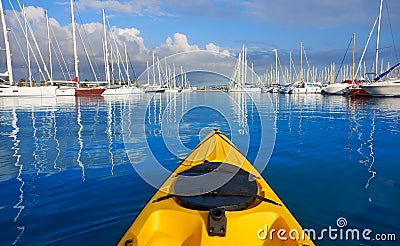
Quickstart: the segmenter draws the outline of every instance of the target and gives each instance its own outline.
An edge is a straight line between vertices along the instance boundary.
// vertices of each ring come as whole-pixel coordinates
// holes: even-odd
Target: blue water
[[[396,233],[396,242],[343,240],[337,241],[326,239],[316,241],[317,245],[398,245],[400,240],[400,125],[400,98],[361,98],[353,99],[339,96],[254,94],[252,98],[241,94],[211,93],[191,93],[175,96],[169,94],[143,95],[115,98],[0,99],[0,245],[63,245],[84,244],[114,245],[156,189],[148,183],[158,186],[165,177],[211,129],[218,128],[229,136],[239,148],[263,171],[263,175],[304,228],[312,228],[317,231],[331,226],[337,228],[337,220],[342,217],[347,220],[347,228],[370,229],[375,233]]]

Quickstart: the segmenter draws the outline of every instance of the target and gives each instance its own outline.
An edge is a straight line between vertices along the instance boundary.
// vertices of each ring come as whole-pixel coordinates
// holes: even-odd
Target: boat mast
[[[52,58],[51,45],[50,30],[50,26],[49,21],[48,12],[49,11],[45,10],[46,21],[47,29],[48,45],[49,59],[50,73],[50,77],[52,81],[53,79],[53,73]]]
[[[279,80],[278,67],[278,54],[277,49],[274,49],[275,55],[275,81],[276,81],[275,83],[279,84]]]
[[[30,59],[30,50],[28,34],[28,25],[27,21],[26,12],[24,4],[22,4],[22,11],[24,19],[25,37],[26,44],[27,58],[28,73],[28,77],[27,79],[31,87],[33,86],[32,79],[32,75]]]
[[[176,71],[175,64],[173,64],[173,82],[172,80],[173,84],[173,89],[176,89],[177,88],[176,79]]]
[[[381,24],[382,10],[383,0],[381,0],[380,3],[379,15],[378,20],[377,37],[376,49],[375,66],[375,74],[378,75],[378,67],[379,51],[380,33]]]
[[[355,77],[355,69],[354,71],[355,63],[355,47],[356,37],[356,33],[353,33],[353,38],[352,53],[352,66],[351,70],[352,74],[352,83],[354,83]]]
[[[252,61],[251,66],[251,83],[254,84],[254,64]]]
[[[245,48],[244,53],[244,77],[243,86],[244,88],[247,81],[247,69],[248,65],[247,56],[247,48]]]
[[[126,72],[128,84],[129,88],[131,85],[131,80],[129,74],[129,59],[127,49],[126,42],[124,42],[125,57],[126,61],[125,60],[126,64]]]
[[[147,84],[150,85],[150,74],[149,63],[150,62],[146,61],[146,65],[147,75]]]
[[[102,9],[103,19],[103,28],[104,38],[103,36],[104,42],[104,53],[105,71],[105,78],[109,85],[111,85],[110,73],[109,62],[109,56],[107,36],[106,23],[105,11],[106,10]]]
[[[160,62],[158,56],[157,57],[157,69],[158,73],[159,87],[162,87],[161,71]]]
[[[289,55],[289,81],[290,83],[293,79],[292,70],[292,53],[290,50]]]
[[[73,43],[74,61],[75,72],[75,76],[74,81],[75,79],[77,83],[78,81],[78,87],[79,85],[79,70],[78,63],[79,61],[77,52],[76,35],[76,28],[74,10],[74,5],[73,0],[70,1],[71,6],[71,10],[72,26]]]
[[[5,16],[3,8],[2,1],[0,1],[0,11],[2,24],[4,40],[6,55],[6,59],[7,71],[1,74],[1,75],[6,76],[8,76],[8,78],[10,85],[13,85],[14,83],[12,67],[11,58],[11,52],[8,37],[8,33],[9,29],[7,28],[5,20]]]
[[[154,87],[156,84],[155,69],[155,55],[153,51],[152,56],[153,61],[152,59],[152,65],[153,79],[153,83]]]
[[[186,78],[185,74],[183,72],[183,68],[184,67],[180,66],[180,70],[181,78],[182,88],[185,89],[186,89],[186,82],[185,78]]]
[[[300,44],[300,81],[304,81],[303,76],[303,62],[302,58],[303,56],[302,54],[303,50],[303,46],[301,41]]]
[[[241,80],[240,82],[243,89],[245,82],[245,54],[246,56],[245,52],[245,48],[243,43],[241,61]]]

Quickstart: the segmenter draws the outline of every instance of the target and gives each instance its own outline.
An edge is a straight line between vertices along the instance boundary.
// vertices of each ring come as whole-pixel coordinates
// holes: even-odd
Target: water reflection
[[[366,198],[374,199],[373,209],[380,206],[391,209],[387,214],[392,215],[398,201],[389,193],[398,191],[398,178],[387,173],[397,169],[394,154],[398,147],[399,121],[400,114],[399,99],[377,99],[353,100],[342,97],[325,97],[317,95],[291,95],[257,94],[250,97],[243,93],[229,94],[229,100],[221,100],[223,93],[193,93],[177,96],[171,94],[141,95],[113,98],[81,98],[63,102],[59,99],[37,100],[0,99],[2,158],[0,165],[0,191],[6,194],[2,199],[1,210],[4,215],[1,222],[5,229],[0,235],[5,245],[26,243],[39,244],[46,238],[60,243],[60,234],[67,232],[69,237],[65,244],[82,239],[88,240],[92,237],[101,238],[103,230],[81,233],[98,221],[105,229],[114,228],[116,218],[127,216],[130,223],[132,213],[137,213],[141,206],[135,204],[145,203],[149,197],[142,191],[146,185],[133,172],[125,153],[127,151],[133,166],[141,166],[153,175],[159,169],[147,164],[153,153],[147,149],[147,139],[159,155],[163,165],[172,169],[178,164],[177,156],[183,158],[200,139],[201,129],[217,127],[240,137],[235,139],[235,143],[241,151],[251,147],[247,154],[251,160],[255,159],[253,154],[259,152],[260,122],[256,115],[267,116],[270,120],[264,126],[271,127],[273,133],[278,135],[273,162],[266,175],[290,204],[304,204],[306,194],[298,192],[300,186],[310,192],[308,206],[297,206],[300,216],[303,211],[311,210],[313,219],[321,207],[333,209],[329,212],[348,216],[353,215],[351,222],[356,221],[355,217],[368,217],[365,208]],[[174,141],[172,146],[178,148],[175,156],[168,155],[164,147],[155,141]],[[189,110],[198,105],[210,105],[220,109],[226,120],[215,110]],[[123,187],[131,192],[128,200],[118,185],[122,183],[120,178],[135,180]],[[37,216],[43,214],[55,216],[56,222],[52,219],[36,221]],[[64,217],[78,217],[82,222],[79,226]],[[263,135],[262,140],[274,144],[272,137]],[[55,223],[63,228],[48,233]],[[44,228],[47,235],[31,236]],[[102,190],[104,184],[110,185],[110,194]],[[386,226],[387,219],[382,217],[379,226]],[[60,211],[66,203],[76,205]],[[108,208],[116,206],[122,207],[120,212]],[[100,203],[105,200],[112,201],[112,205]],[[354,203],[349,213],[347,204]],[[316,223],[330,222],[309,219]],[[332,194],[340,189],[340,196]],[[91,208],[94,213],[86,213]],[[250,135],[252,140],[244,139]],[[268,100],[274,103],[272,108]],[[361,227],[366,224],[354,224]],[[317,181],[319,188],[314,187]],[[267,152],[265,147],[261,152]]]
[[[371,175],[371,176],[368,180],[365,186],[366,190],[368,188],[372,179],[376,176],[376,172],[372,170],[375,163],[374,150],[374,142],[375,122],[375,111],[372,112],[371,127],[371,131],[369,135],[369,139],[367,141],[369,145],[368,144],[369,151],[370,149],[369,160],[369,167],[368,165],[365,161],[364,164],[368,166],[368,171]]]
[[[61,171],[61,168],[57,166],[57,162],[58,162],[60,157],[61,151],[60,145],[57,134],[57,126],[56,115],[55,110],[52,110],[51,113],[51,118],[53,122],[53,127],[52,125],[53,133],[53,139],[55,143],[55,145],[56,153],[57,153],[53,163],[53,168],[57,171]]]
[[[247,93],[232,93],[230,94],[233,99],[232,107],[235,115],[236,120],[238,124],[239,130],[238,128],[238,133],[242,135],[247,134],[249,133],[248,124],[248,100],[250,103],[250,107],[255,107],[254,106]],[[253,115],[252,113],[251,116]]]
[[[81,122],[81,117],[82,117],[80,104],[78,104],[77,107],[77,123],[79,127],[79,129],[77,133],[77,139],[79,147],[76,160],[78,164],[78,165],[81,169],[82,175],[82,181],[85,181],[85,166],[82,161],[81,159],[83,147],[83,142],[82,135],[83,125]]]
[[[113,121],[115,122],[115,107],[113,111],[113,103],[110,99],[108,103],[107,118],[107,127],[106,132],[108,139],[108,152],[110,157],[111,169],[111,175],[115,174],[114,173],[114,163],[113,146],[112,148],[113,142],[113,136],[114,134],[112,130],[113,129],[112,127]],[[115,123],[114,124],[114,130],[115,128]]]
[[[366,189],[370,188],[374,180],[377,176],[377,170],[375,167],[376,163],[383,163],[382,158],[376,159],[375,147],[376,137],[382,138],[382,126],[391,129],[391,134],[396,134],[398,130],[398,119],[400,115],[400,101],[396,98],[348,98],[346,103],[349,113],[349,127],[348,144],[345,149],[349,152],[349,159],[355,158],[356,161],[366,167],[369,176],[365,183],[364,188]],[[351,156],[353,149],[356,149],[357,156]],[[367,199],[372,203],[372,198],[371,196]],[[353,136],[355,136],[357,141],[352,140]],[[380,133],[376,134],[378,130]],[[380,124],[379,128],[376,127]]]
[[[15,109],[13,109],[12,112],[12,120],[11,124],[13,128],[12,132],[11,132],[10,136],[12,139],[13,145],[12,149],[14,150],[13,156],[16,160],[15,161],[14,166],[17,167],[18,173],[16,179],[20,184],[19,188],[19,193],[18,202],[12,207],[17,210],[16,216],[14,218],[14,223],[18,225],[18,220],[21,214],[24,209],[25,208],[23,204],[24,200],[24,192],[23,188],[25,184],[25,183],[22,177],[23,163],[20,163],[20,160],[21,156],[19,153],[19,145],[20,141],[18,138],[19,128],[17,124],[18,123],[18,119],[17,114]],[[21,226],[16,225],[16,227],[19,232],[13,243],[13,245],[15,245],[23,235],[25,230],[25,228],[23,225]]]
[[[122,142],[122,114],[127,106],[124,100],[110,100],[106,103],[102,98],[92,99],[76,99],[72,97],[67,98],[0,98],[1,123],[0,128],[2,145],[4,148],[2,162],[0,166],[0,182],[10,182],[11,178],[15,180],[15,189],[7,189],[7,199],[3,199],[1,210],[10,215],[15,213],[8,223],[16,230],[15,237],[8,244],[19,244],[26,233],[26,222],[21,219],[41,208],[35,206],[39,201],[31,200],[52,190],[44,190],[41,186],[51,175],[66,171],[74,173],[76,178],[66,175],[73,180],[84,182],[92,175],[97,175],[95,169],[108,167],[112,176],[116,166],[127,161],[123,146],[118,149],[118,145]],[[40,201],[46,203],[52,201]],[[12,171],[10,163],[14,169]]]

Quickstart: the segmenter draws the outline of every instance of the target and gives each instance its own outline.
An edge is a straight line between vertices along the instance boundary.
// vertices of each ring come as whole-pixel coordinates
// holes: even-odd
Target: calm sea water
[[[324,240],[316,241],[317,245],[398,245],[400,241],[400,125],[400,98],[364,98],[352,99],[340,96],[256,94],[251,98],[241,94],[213,93],[197,93],[191,92],[175,97],[171,94],[143,95],[115,98],[0,99],[0,245],[71,245],[75,244],[98,245],[114,245],[156,189],[148,183],[159,185],[167,175],[211,129],[218,128],[228,135],[241,150],[263,170],[263,175],[303,226],[318,232],[326,228],[372,230],[371,236],[377,233],[394,233],[397,237],[395,242],[343,240],[332,241],[326,236]],[[339,219],[346,220],[347,226],[337,225]]]

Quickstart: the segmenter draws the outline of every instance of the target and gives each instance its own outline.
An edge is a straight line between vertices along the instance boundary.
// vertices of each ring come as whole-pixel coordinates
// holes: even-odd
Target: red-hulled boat
[[[368,93],[368,92],[363,89],[358,85],[359,86],[349,88],[349,89],[351,96],[358,97],[363,96],[363,97],[367,96],[371,96],[372,95]]]
[[[362,86],[364,82],[362,81],[356,81],[358,80],[353,81],[349,80],[352,85],[347,89],[348,93],[349,94],[354,97],[360,97],[371,96],[368,92],[361,88],[361,84]]]
[[[106,89],[107,88],[99,87],[95,87],[87,86],[89,87],[84,87],[76,88],[75,92],[75,96],[101,96],[102,94]]]
[[[97,84],[87,84],[89,85],[84,85],[79,87],[75,89],[75,96],[101,96],[102,94],[106,89],[105,87],[96,85]],[[78,83],[78,79],[76,76],[72,81]]]

